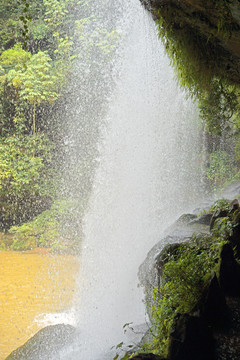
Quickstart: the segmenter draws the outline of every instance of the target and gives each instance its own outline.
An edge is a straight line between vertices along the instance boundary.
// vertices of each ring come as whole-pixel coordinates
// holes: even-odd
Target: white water
[[[112,95],[107,116],[101,130],[101,140],[99,144],[99,164],[95,176],[93,190],[84,223],[84,231],[85,237],[82,248],[81,268],[79,276],[79,298],[76,305],[79,337],[74,345],[65,350],[63,359],[90,360],[103,359],[111,347],[125,340],[122,327],[125,323],[132,322],[137,325],[145,322],[145,311],[142,301],[142,290],[137,288],[137,272],[149,249],[160,239],[162,231],[174,221],[176,217],[192,208],[199,197],[200,181],[200,157],[199,136],[196,123],[197,115],[195,108],[179,89],[173,79],[173,72],[159,40],[153,20],[141,6],[139,0],[131,0],[123,21],[128,36],[122,45],[121,60],[117,64],[121,67],[115,91]]]

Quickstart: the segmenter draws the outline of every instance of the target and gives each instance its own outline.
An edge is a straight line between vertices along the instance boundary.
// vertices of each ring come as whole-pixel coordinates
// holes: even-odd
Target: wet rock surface
[[[140,268],[139,274],[142,283],[145,287],[146,301],[151,301],[151,292],[154,287],[161,285],[162,270],[165,264],[176,256],[180,246],[185,243],[187,245],[191,244],[190,238],[193,233],[197,233],[203,241],[199,243],[200,249],[204,249],[204,236],[209,233],[211,225],[214,227],[214,223],[218,218],[226,217],[227,221],[232,224],[232,236],[230,231],[227,237],[223,237],[226,242],[222,246],[217,265],[217,271],[213,271],[209,279],[205,284],[200,300],[192,310],[186,314],[176,314],[170,335],[169,350],[167,360],[240,360],[240,264],[239,259],[240,239],[240,221],[239,202],[235,198],[230,205],[229,210],[217,211],[214,214],[208,213],[202,218],[193,217],[188,214],[180,217],[168,231],[167,236],[152,248],[148,254],[147,258]]]
[[[229,211],[225,210],[220,209],[220,210],[215,211],[210,221],[210,230],[212,230],[217,219],[226,217],[228,216],[228,212]]]
[[[76,330],[74,326],[62,324],[58,324],[45,327],[39,331],[23,345],[12,352],[5,360],[44,360],[57,359],[59,355],[59,351],[66,345],[70,343],[73,340]]]
[[[156,21],[163,17],[171,21],[171,25],[177,36],[183,36],[183,32],[191,33],[198,38],[199,43],[203,44],[207,47],[214,48],[217,53],[221,54],[221,61],[220,66],[222,70],[226,72],[226,76],[235,83],[240,83],[240,30],[240,0],[224,1],[217,3],[213,0],[139,0],[151,14]],[[219,24],[219,20],[221,17],[226,21],[227,25],[231,31],[231,36],[224,36],[224,31],[217,31]],[[208,58],[206,49],[204,53],[206,63],[212,61],[211,55]],[[169,19],[169,12],[173,15],[170,20]]]
[[[211,222],[213,214],[211,213],[208,213],[204,214],[191,220],[189,223],[189,225],[199,224],[203,224],[204,225],[209,226]]]
[[[144,289],[147,301],[151,300],[152,294],[154,288],[159,285],[160,278],[161,274],[161,270],[164,263],[168,261],[169,256],[173,255],[179,246],[181,244],[189,241],[193,233],[198,234],[209,234],[209,225],[197,221],[197,216],[192,214],[184,214],[169,228],[165,232],[162,239],[149,251],[146,258],[144,262],[140,265],[138,275],[141,285]]]

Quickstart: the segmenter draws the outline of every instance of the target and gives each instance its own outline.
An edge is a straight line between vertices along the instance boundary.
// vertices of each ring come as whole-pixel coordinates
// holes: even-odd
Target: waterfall
[[[138,282],[137,277],[138,268],[149,250],[161,237],[163,230],[185,211],[191,209],[200,196],[201,180],[200,136],[198,126],[198,116],[196,108],[177,85],[168,59],[158,38],[155,24],[138,0],[119,1],[122,10],[122,19],[117,23],[123,27],[121,44],[118,51],[119,59],[114,62],[118,68],[113,69],[115,82],[99,132],[97,164],[90,198],[83,225],[84,240],[82,244],[78,285],[78,295],[76,299],[76,313],[79,333],[78,340],[61,354],[63,359],[97,360],[107,358],[112,359],[113,355],[107,355],[111,347],[123,341],[129,341],[124,338],[123,325],[131,322],[134,326],[146,322],[142,291],[137,286]]]

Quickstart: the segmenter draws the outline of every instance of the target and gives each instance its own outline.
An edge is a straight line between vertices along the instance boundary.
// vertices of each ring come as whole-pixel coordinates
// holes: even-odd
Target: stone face
[[[229,241],[234,249],[235,249],[235,254],[238,259],[240,259],[240,212],[239,208],[235,210],[233,208],[233,223],[232,236],[230,236]]]
[[[235,296],[239,297],[240,295],[240,266],[237,262],[234,257],[234,253],[232,247],[230,243],[228,243],[223,246],[220,256],[220,260],[219,279],[220,285],[224,292],[227,296]]]
[[[181,245],[180,243],[175,243],[171,244],[167,244],[163,249],[160,254],[157,255],[155,259],[155,264],[159,279],[162,275],[162,271],[163,267],[170,259],[175,257]]]
[[[75,333],[75,329],[72,325],[59,324],[57,325],[47,326],[39,331],[23,345],[12,352],[5,360],[49,360],[58,358],[59,350],[72,341],[74,337]]]
[[[231,185],[226,186],[224,190],[221,193],[221,197],[224,198],[229,199],[233,199],[236,195],[240,193],[240,182],[238,181],[236,182],[229,184]]]
[[[215,221],[219,218],[223,218],[228,216],[229,214],[228,210],[221,209],[216,211],[215,211],[213,215],[212,216],[210,223],[210,228],[211,230],[214,226]]]
[[[217,2],[213,0],[140,0],[143,5],[151,12],[155,20],[160,19],[160,13],[163,18],[168,15],[169,9],[173,14],[177,11],[181,18],[172,16],[171,25],[175,32],[181,35],[182,31],[192,32],[207,45],[210,41],[215,48],[220,53],[222,58],[221,62],[222,70],[226,72],[226,77],[235,83],[240,83],[240,2],[237,0],[222,2]],[[221,21],[224,21],[224,28],[221,32]]]
[[[204,214],[194,219],[189,223],[190,225],[195,224],[197,224],[210,225],[210,224],[212,217],[213,214],[211,213],[208,213]]]
[[[201,299],[188,314],[177,314],[170,333],[168,355],[167,360],[201,360],[230,359],[235,360],[239,359],[240,329],[240,261],[235,260],[240,257],[240,216],[239,201],[235,199],[231,202],[229,210],[219,209],[213,215],[209,212],[204,218],[200,219],[187,214],[180,217],[168,231],[168,236],[153,247],[141,269],[142,283],[145,287],[147,302],[151,305],[151,289],[160,284],[160,279],[162,275],[162,269],[169,260],[179,256],[179,247],[186,249],[197,244],[197,250],[200,254],[202,249],[210,249],[212,239],[205,230],[201,233],[201,226],[208,229],[210,221],[212,228],[217,219],[226,217],[230,224],[228,236],[224,238],[228,243],[224,244],[220,253],[215,260],[216,267],[213,266],[219,276],[213,271],[208,279],[204,277]],[[133,357],[137,360],[154,359],[153,354],[141,354],[142,357]],[[199,233],[191,240],[189,231],[193,232],[195,225]]]
[[[175,319],[174,325],[170,334],[169,351],[168,358],[172,360],[214,360],[214,342],[212,334],[205,322],[201,318],[189,315],[190,314],[178,314]]]
[[[168,261],[170,256],[176,254],[178,247],[179,249],[180,244],[189,242],[190,239],[193,233],[198,234],[209,234],[209,225],[198,223],[193,223],[194,219],[196,219],[196,215],[190,214],[184,214],[169,228],[166,230],[165,235],[149,252],[144,262],[140,266],[138,274],[141,286],[143,286],[145,294],[146,301],[149,306],[152,302],[152,295],[154,288],[160,284],[161,270],[163,265]]]
[[[228,323],[228,310],[223,290],[221,289],[215,272],[213,270],[211,277],[204,290],[200,301],[197,307],[200,312],[200,316],[203,317],[207,324],[215,328],[220,327],[226,326]]]
[[[198,217],[194,214],[183,214],[182,217],[181,215],[177,221],[179,223],[186,224],[193,220],[197,218]]]

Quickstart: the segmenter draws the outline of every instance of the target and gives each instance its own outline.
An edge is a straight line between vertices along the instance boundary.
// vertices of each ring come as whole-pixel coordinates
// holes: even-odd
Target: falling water
[[[117,23],[123,26],[121,45],[118,52],[120,60],[116,61],[118,68],[113,69],[115,78],[115,86],[108,103],[108,110],[101,125],[99,134],[97,166],[91,195],[83,226],[84,238],[82,245],[78,297],[76,304],[79,336],[74,345],[64,350],[63,359],[88,360],[104,359],[110,348],[125,340],[122,327],[125,323],[142,324],[146,319],[141,289],[137,288],[137,276],[138,268],[150,248],[159,240],[164,229],[169,225],[183,212],[192,208],[200,195],[200,173],[201,163],[196,108],[178,87],[173,79],[173,72],[169,65],[169,61],[157,36],[155,24],[150,16],[141,6],[139,0],[124,2],[119,1],[121,8],[125,2],[126,10],[122,12],[122,20]]]

